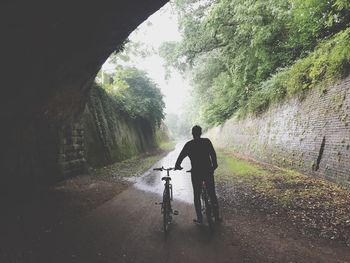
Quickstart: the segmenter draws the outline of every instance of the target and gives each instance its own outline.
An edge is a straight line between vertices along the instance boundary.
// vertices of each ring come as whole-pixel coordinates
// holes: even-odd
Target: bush
[[[280,71],[266,81],[261,84],[259,88],[249,99],[246,107],[241,111],[243,117],[246,113],[259,114],[263,112],[273,103],[281,102],[286,96],[302,95],[309,90],[317,86],[323,88],[348,75],[350,71],[350,27],[342,32],[338,33],[333,37],[320,43],[315,50],[306,57],[299,60],[289,68]]]

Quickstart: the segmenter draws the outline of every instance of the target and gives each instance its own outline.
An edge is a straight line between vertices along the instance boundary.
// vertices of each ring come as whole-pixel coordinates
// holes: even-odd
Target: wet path
[[[135,187],[141,190],[158,194],[162,194],[164,187],[164,181],[161,181],[161,178],[166,175],[166,172],[153,171],[153,168],[162,166],[166,168],[170,167],[174,167],[176,159],[182,148],[185,143],[178,143],[175,150],[171,152],[165,157],[154,165],[152,168],[139,178],[134,179],[135,183]],[[191,204],[193,201],[193,194],[190,173],[185,172],[191,169],[190,163],[188,158],[185,158],[182,164],[183,170],[179,171],[170,171],[170,175],[172,179],[171,182],[173,186],[173,191],[174,199],[183,201]]]
[[[57,236],[56,240],[65,240],[64,243],[59,244],[53,249],[52,244],[48,244],[38,262],[157,262],[169,262],[173,263],[184,262],[228,262],[244,262],[244,256],[239,246],[233,246],[222,241],[220,232],[215,235],[209,235],[207,230],[194,226],[191,220],[193,214],[192,207],[185,203],[175,201],[174,206],[180,211],[180,215],[175,218],[168,235],[163,235],[160,208],[153,203],[159,200],[159,195],[140,191],[135,188],[131,189],[121,194],[115,199],[100,207],[77,224],[66,226]]]
[[[18,255],[22,260],[7,262],[54,263],[100,263],[116,263],[120,262],[141,263],[198,263],[271,262],[350,262],[348,248],[340,247],[329,247],[327,243],[302,236],[288,226],[289,222],[271,220],[257,211],[251,211],[247,206],[238,211],[233,204],[222,208],[224,223],[211,234],[206,226],[202,227],[195,226],[191,221],[195,214],[192,202],[192,189],[190,175],[184,171],[189,169],[189,163],[186,159],[183,164],[184,170],[171,173],[174,192],[173,208],[179,211],[179,215],[174,217],[169,233],[165,235],[162,229],[162,218],[159,205],[154,204],[160,201],[163,189],[163,184],[160,179],[163,174],[151,169],[139,178],[133,178],[135,184],[87,214],[77,219],[61,222],[54,231],[50,232],[39,242],[37,247],[23,255]],[[153,166],[172,167],[183,144],[179,144],[176,149]]]
[[[190,174],[185,171],[190,169],[189,159],[184,160],[182,171],[171,172],[174,196],[173,208],[179,211],[179,215],[174,217],[169,233],[165,235],[162,229],[162,218],[159,205],[154,204],[160,201],[164,187],[161,178],[165,172],[153,171],[153,167],[173,167],[178,154],[184,143],[179,143],[174,151],[170,153],[155,165],[141,177],[132,179],[136,183],[130,188],[98,208],[81,220],[64,226],[55,236],[54,240],[64,240],[64,242],[53,244],[48,242],[41,257],[34,259],[38,262],[153,262],[201,262],[205,263],[220,262],[244,262],[246,257],[240,247],[231,243],[238,244],[238,240],[232,241],[231,237],[225,241],[224,232],[218,228],[216,234],[211,234],[207,227],[199,227],[194,225],[192,221],[195,214],[192,202],[193,198]]]

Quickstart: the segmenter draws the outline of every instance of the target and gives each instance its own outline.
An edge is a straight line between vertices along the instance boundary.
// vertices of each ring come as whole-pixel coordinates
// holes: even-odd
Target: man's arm
[[[180,170],[182,169],[181,164],[184,158],[188,156],[188,152],[187,147],[188,149],[187,143],[186,143],[179,155],[177,159],[175,164],[175,168],[176,170]]]
[[[209,149],[209,153],[212,163],[213,169],[215,170],[218,166],[217,162],[217,158],[216,153],[212,144],[210,140],[208,138]]]

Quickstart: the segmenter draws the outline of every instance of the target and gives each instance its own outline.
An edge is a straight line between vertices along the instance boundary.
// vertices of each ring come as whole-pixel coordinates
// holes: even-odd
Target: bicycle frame
[[[163,171],[167,171],[167,176],[165,177],[160,178],[165,181],[164,186],[163,196],[163,200],[161,204],[161,214],[163,214],[163,224],[164,232],[166,233],[170,224],[172,220],[172,214],[178,214],[177,210],[173,212],[171,205],[171,201],[173,200],[173,196],[172,185],[170,182],[171,178],[170,177],[170,171],[175,169],[173,168],[166,168],[163,167],[159,168],[155,168],[152,170]]]
[[[170,180],[165,180],[164,186],[165,186],[164,192],[165,191],[168,189],[170,197],[170,200],[173,201],[173,197],[172,184],[168,181]],[[167,172],[167,178],[170,178],[170,170],[166,170]]]

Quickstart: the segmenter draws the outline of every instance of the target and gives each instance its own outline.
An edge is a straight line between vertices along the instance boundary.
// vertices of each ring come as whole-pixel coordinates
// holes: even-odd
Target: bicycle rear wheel
[[[212,230],[214,225],[213,216],[213,212],[212,205],[209,198],[208,197],[207,193],[204,193],[203,196],[205,208],[205,212],[209,228]]]

